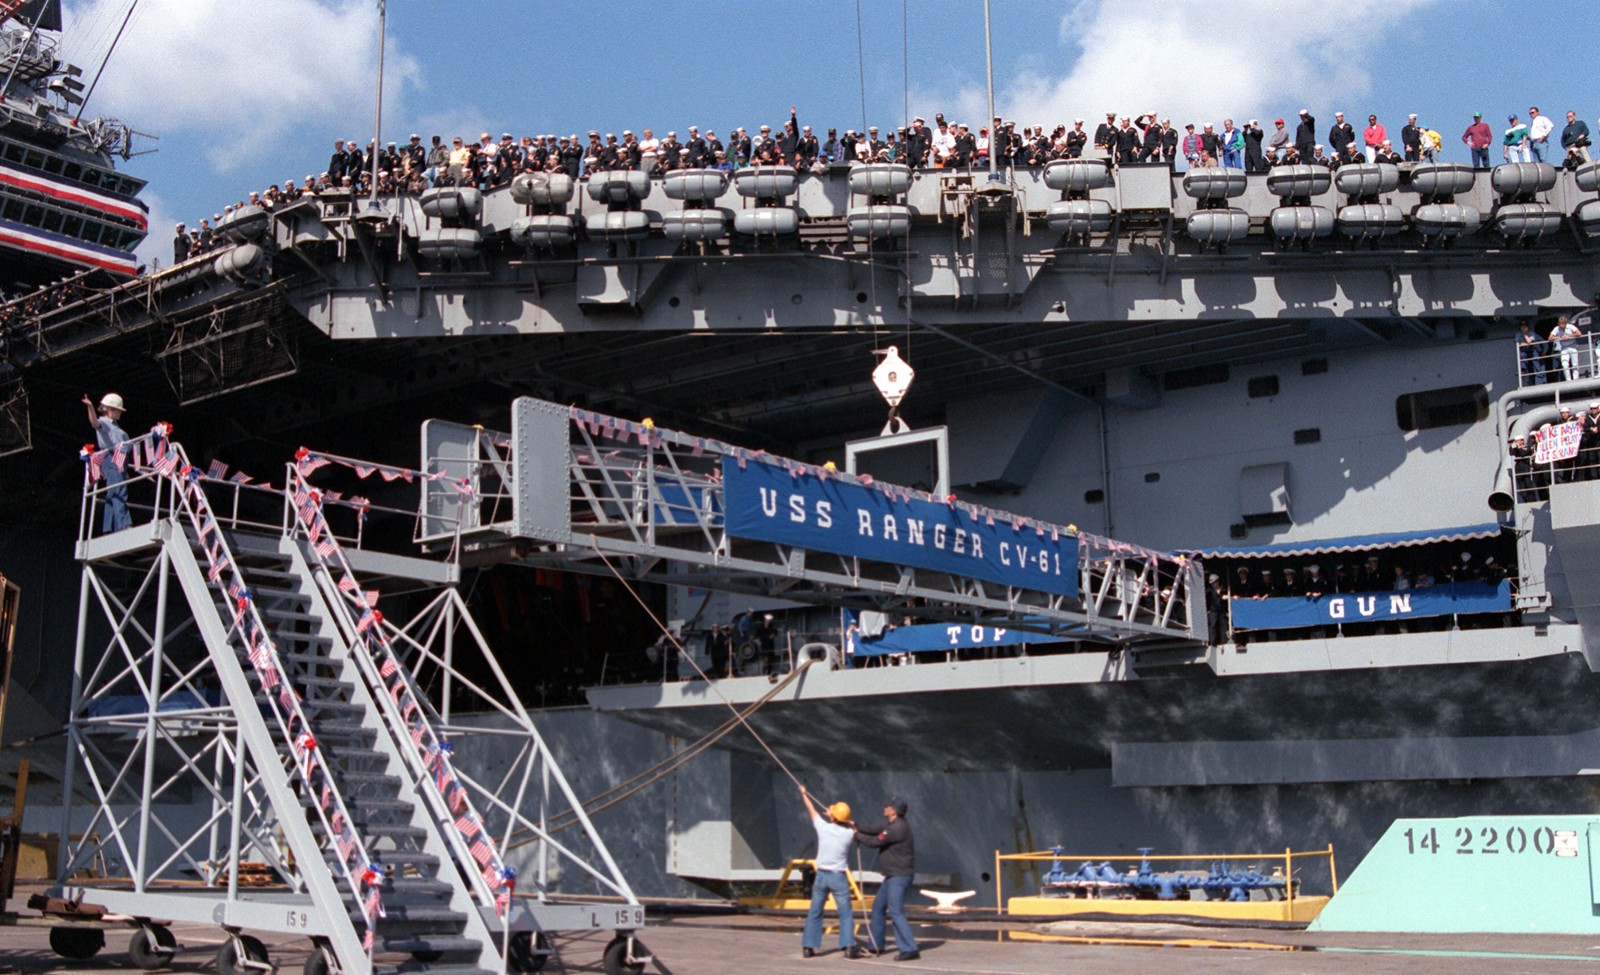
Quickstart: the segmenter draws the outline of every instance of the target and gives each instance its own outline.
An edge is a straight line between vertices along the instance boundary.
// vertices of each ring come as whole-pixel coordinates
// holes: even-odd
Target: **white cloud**
[[[1397,66],[1370,63],[1374,40],[1438,0],[1343,0],[1333,3],[1304,0],[1230,0],[1226,2],[1184,2],[1180,0],[1082,0],[1059,24],[1062,45],[1077,51],[1064,75],[1033,73],[1008,80],[997,79],[998,112],[1022,125],[1059,122],[1082,116],[1092,126],[1108,111],[1134,115],[1153,109],[1181,126],[1186,120],[1222,122],[1224,115],[1238,119],[1286,115],[1304,106],[1331,123],[1332,110],[1359,111],[1353,100],[1371,91],[1373,72],[1393,72]],[[982,90],[961,92],[957,103],[965,116],[984,117]]]
[[[140,263],[152,268],[159,266],[166,267],[172,263],[173,251],[172,245],[175,223],[184,218],[173,216],[161,195],[147,189],[139,198],[149,207],[149,233],[134,251]]]
[[[369,132],[376,70],[377,13],[369,0],[142,0],[89,106],[90,114],[120,116],[137,128],[164,133],[204,131],[214,144],[207,157],[220,170],[235,168],[250,154],[310,125],[347,124],[358,132]],[[107,40],[126,10],[125,0],[83,0],[65,6],[67,54],[92,74]],[[405,87],[416,84],[421,74],[417,60],[395,51],[391,34],[385,65],[386,110],[396,110]]]

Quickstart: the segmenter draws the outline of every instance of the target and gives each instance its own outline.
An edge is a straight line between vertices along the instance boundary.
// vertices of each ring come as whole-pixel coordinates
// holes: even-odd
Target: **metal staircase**
[[[67,807],[62,835],[84,837],[61,847],[59,894],[79,917],[87,905],[135,919],[135,964],[152,968],[171,959],[175,941],[155,918],[217,922],[232,935],[217,957],[224,974],[265,963],[265,948],[248,930],[304,934],[316,945],[307,973],[445,972],[453,975],[538,970],[550,954],[549,932],[614,928],[620,934],[605,956],[608,970],[637,972],[648,959],[632,937],[644,914],[451,586],[444,585],[418,616],[401,627],[386,621],[356,572],[440,582],[439,563],[347,548],[308,477],[315,464],[289,468],[283,490],[250,488],[205,477],[160,427],[116,452],[90,455],[79,555],[84,567],[66,795],[80,772],[96,801],[92,809]],[[453,751],[476,737],[497,748],[514,739],[521,785],[504,795],[505,781],[479,783],[454,768]],[[96,477],[102,464],[120,461],[149,518],[119,532],[92,534],[109,489]],[[551,861],[573,864],[614,903],[561,903]],[[535,837],[529,896],[517,897],[517,873],[500,854],[513,829]],[[464,725],[452,715],[450,701],[466,697],[495,720]],[[581,840],[559,841],[543,827],[553,810],[580,827]],[[79,879],[87,865],[109,861],[125,869],[126,882]],[[54,946],[74,958],[99,949],[87,933]],[[250,888],[246,863],[264,864],[266,885]],[[213,506],[212,493],[230,494],[227,506]]]

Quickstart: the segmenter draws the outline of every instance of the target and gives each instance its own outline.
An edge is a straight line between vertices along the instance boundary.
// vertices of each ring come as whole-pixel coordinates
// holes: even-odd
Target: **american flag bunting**
[[[472,856],[480,865],[487,866],[494,857],[494,852],[481,836],[471,843],[469,849]]]

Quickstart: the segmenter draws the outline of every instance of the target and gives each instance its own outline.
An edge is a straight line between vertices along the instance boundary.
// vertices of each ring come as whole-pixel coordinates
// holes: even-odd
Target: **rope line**
[[[694,742],[685,746],[639,774],[585,800],[582,805],[588,814],[594,814],[617,804],[671,774],[737,728],[739,723],[736,718],[730,718],[716,729]],[[807,661],[802,667],[792,672],[759,699],[744,710],[743,715],[747,717],[766,704],[801,674],[811,661]],[[545,831],[551,834],[577,824],[577,813],[570,810],[554,816]],[[517,848],[537,841],[537,837],[526,837],[509,844],[508,849]]]
[[[711,681],[691,656],[687,654],[682,644],[639,594],[629,580],[620,573],[606,555],[600,550],[596,539],[591,536],[591,546],[601,560],[678,651],[681,659],[687,659],[700,677],[706,680],[710,688],[733,713],[736,721],[745,728],[784,774],[798,787],[803,784],[739,711],[736,705]],[[800,667],[795,673],[802,672],[810,661]]]

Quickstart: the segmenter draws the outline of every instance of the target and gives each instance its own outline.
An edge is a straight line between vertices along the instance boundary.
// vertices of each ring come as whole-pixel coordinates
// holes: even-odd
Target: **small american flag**
[[[358,585],[352,576],[344,575],[339,579],[337,584],[340,591],[348,593],[355,593],[358,589]]]
[[[298,461],[297,467],[300,474],[305,476],[331,463],[330,459],[314,454],[308,453]]]
[[[445,797],[447,805],[450,811],[459,815],[466,805],[467,797],[466,791],[458,782],[452,781],[447,789]]]
[[[392,657],[386,657],[380,666],[380,674],[386,678],[393,676],[398,670],[398,666]]]
[[[223,573],[230,567],[225,557],[214,561],[208,571],[208,577],[210,582],[214,583],[218,582]]]
[[[353,469],[361,479],[365,479],[371,476],[375,469],[374,467],[366,465],[354,464]]]
[[[481,836],[474,839],[469,848],[472,856],[480,865],[487,866],[494,857],[494,851]]]
[[[426,733],[426,728],[420,721],[409,725],[410,735],[415,745],[420,746],[423,739]]]
[[[402,476],[399,472],[387,470],[383,470],[379,472],[383,479],[388,482],[391,482],[398,479]],[[411,479],[407,478],[408,482]]]
[[[315,544],[315,550],[320,557],[325,559],[333,557],[337,553],[338,547],[330,533]]]
[[[124,441],[116,444],[111,455],[111,460],[114,467],[120,470],[124,468],[124,459],[127,449],[127,443]]]
[[[155,465],[155,469],[156,473],[162,476],[171,476],[177,468],[179,463],[179,458],[176,450],[168,450],[165,454]]]
[[[476,837],[480,830],[479,824],[471,813],[461,815],[454,824],[458,832],[469,839]]]
[[[242,471],[236,471],[229,480],[237,484],[243,485],[252,483],[254,479],[249,475]]]
[[[325,812],[327,811],[332,802],[333,794],[331,784],[325,783],[322,787],[319,800],[321,808]]]
[[[364,937],[363,946],[365,950],[372,950],[377,920],[386,916],[382,901],[380,888],[375,884],[369,888],[366,900],[365,911],[367,923],[367,929]]]
[[[367,590],[364,594],[366,605],[375,607],[379,598],[379,591],[375,590]]]
[[[500,871],[498,878],[503,884],[495,899],[496,914],[503,914],[509,909],[515,886],[514,873],[507,866]]]
[[[291,712],[295,710],[294,706],[298,700],[298,696],[290,685],[284,684],[281,688],[279,694],[279,700],[285,710]]]
[[[207,474],[210,478],[221,480],[225,478],[229,467],[219,459],[213,459],[208,466]]]

